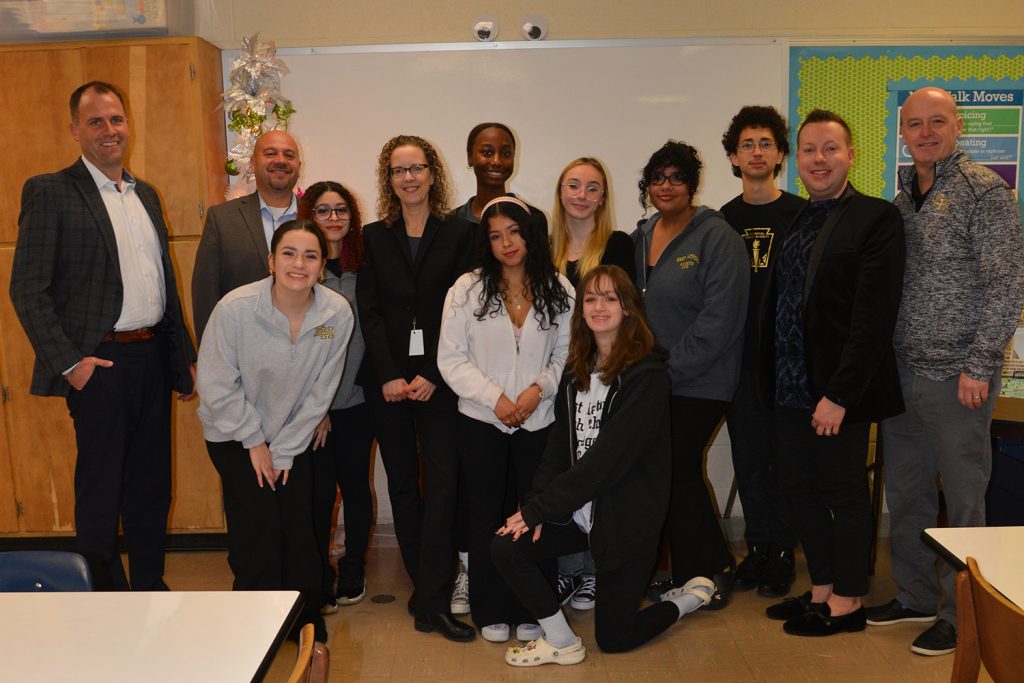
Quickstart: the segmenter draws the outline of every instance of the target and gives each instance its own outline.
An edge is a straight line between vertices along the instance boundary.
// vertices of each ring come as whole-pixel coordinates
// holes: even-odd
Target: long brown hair
[[[557,269],[563,274],[567,274],[569,240],[567,222],[563,205],[561,186],[568,172],[579,165],[587,165],[595,169],[601,177],[604,190],[603,200],[594,214],[595,226],[586,243],[583,253],[577,263],[577,275],[581,276],[601,263],[608,240],[616,229],[612,223],[613,210],[607,171],[601,161],[592,157],[580,157],[569,163],[563,170],[558,179],[555,190],[555,201],[552,213],[551,246],[552,258]]]
[[[577,391],[589,391],[591,374],[596,368],[600,373],[600,380],[608,385],[627,368],[650,353],[654,346],[654,338],[643,313],[641,295],[628,275],[618,266],[602,265],[591,270],[582,277],[576,290],[576,303],[571,320],[571,337],[565,371],[574,375]],[[616,295],[626,315],[619,329],[610,353],[600,366],[596,366],[597,348],[596,338],[583,317],[584,300],[588,291],[601,295],[606,294],[609,288]]]

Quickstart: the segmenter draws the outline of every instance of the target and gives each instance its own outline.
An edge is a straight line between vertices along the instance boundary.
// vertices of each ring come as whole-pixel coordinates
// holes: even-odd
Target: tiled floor
[[[721,612],[692,614],[644,647],[627,654],[606,655],[597,650],[593,638],[593,614],[567,609],[569,620],[589,648],[586,661],[573,667],[544,666],[537,669],[512,669],[502,661],[504,646],[478,639],[468,644],[452,643],[435,634],[416,633],[405,610],[410,588],[396,548],[377,548],[370,552],[368,571],[369,596],[394,595],[395,601],[377,604],[369,598],[326,619],[331,638],[331,681],[523,681],[544,680],[597,682],[612,681],[725,681],[826,681],[833,683],[844,681],[948,681],[954,657],[920,657],[909,652],[909,645],[923,627],[919,624],[904,624],[819,639],[801,639],[784,635],[780,624],[763,617],[763,608],[771,602],[752,593],[737,593],[732,603]],[[224,552],[169,554],[167,583],[177,590],[222,590],[230,588],[231,577]],[[894,591],[889,575],[889,557],[884,538],[868,605],[890,599]],[[267,681],[285,681],[295,656],[295,646],[287,643],[281,648]],[[807,575],[801,557],[797,589],[807,588]],[[981,681],[991,681],[983,670]]]

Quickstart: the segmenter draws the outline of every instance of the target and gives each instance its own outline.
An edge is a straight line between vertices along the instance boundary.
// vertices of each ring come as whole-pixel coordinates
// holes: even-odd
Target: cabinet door
[[[80,153],[80,148],[70,135],[70,116],[68,102],[71,92],[84,81],[79,50],[36,50],[0,51],[0,69],[3,85],[0,89],[0,128],[3,132],[5,160],[0,169],[0,242],[15,242],[21,191],[26,178],[69,166]]]
[[[5,295],[0,302],[0,332],[2,336],[3,360],[10,399],[5,406],[8,418],[14,494],[21,505],[21,532],[73,532],[73,475],[76,452],[74,432],[65,401],[58,397],[40,397],[29,394],[34,352],[18,321],[9,297]],[[0,248],[0,289],[5,293],[9,290],[14,248]],[[9,495],[4,490],[0,496]]]
[[[173,414],[173,500],[169,526],[172,531],[226,531],[222,505],[220,479],[208,456],[200,423],[196,414],[200,402],[197,398],[187,402],[174,401]],[[183,283],[190,283],[198,244],[196,239],[171,241],[171,250],[179,287],[179,296],[184,290],[182,300],[186,322],[192,319],[191,298],[187,293],[190,289]]]

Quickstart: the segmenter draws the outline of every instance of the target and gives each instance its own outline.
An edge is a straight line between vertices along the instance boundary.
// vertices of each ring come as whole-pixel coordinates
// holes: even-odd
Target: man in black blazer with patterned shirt
[[[79,551],[88,559],[97,590],[167,590],[163,580],[166,527],[171,497],[171,389],[186,399],[193,393],[195,350],[183,320],[160,201],[154,189],[129,175],[122,166],[130,135],[122,95],[115,86],[94,81],[77,88],[70,99],[72,137],[81,145],[82,157],[68,169],[28,179],[24,187],[10,291],[12,303],[36,354],[31,392],[43,396],[65,396],[75,429],[78,452],[75,470],[75,525]],[[117,534],[119,517],[124,530],[129,560],[130,584],[121,562]]]

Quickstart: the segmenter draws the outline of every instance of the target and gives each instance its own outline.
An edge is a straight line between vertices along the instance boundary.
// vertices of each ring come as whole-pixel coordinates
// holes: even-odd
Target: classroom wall
[[[972,38],[985,42],[1024,36],[1024,3],[1019,0],[913,0],[906,2],[879,0],[827,3],[785,0],[775,3],[747,0],[653,0],[642,2],[615,2],[596,0],[505,0],[501,2],[473,0],[446,0],[442,2],[378,2],[343,0],[308,0],[300,5],[272,0],[195,0],[193,32],[224,49],[240,48],[242,39],[258,31],[281,46],[455,42],[470,41],[473,21],[481,15],[493,15],[502,26],[497,40],[522,40],[518,27],[527,15],[541,15],[548,21],[548,40],[582,39],[757,36],[784,37],[806,42],[865,40],[887,42],[911,38],[917,42]]]

